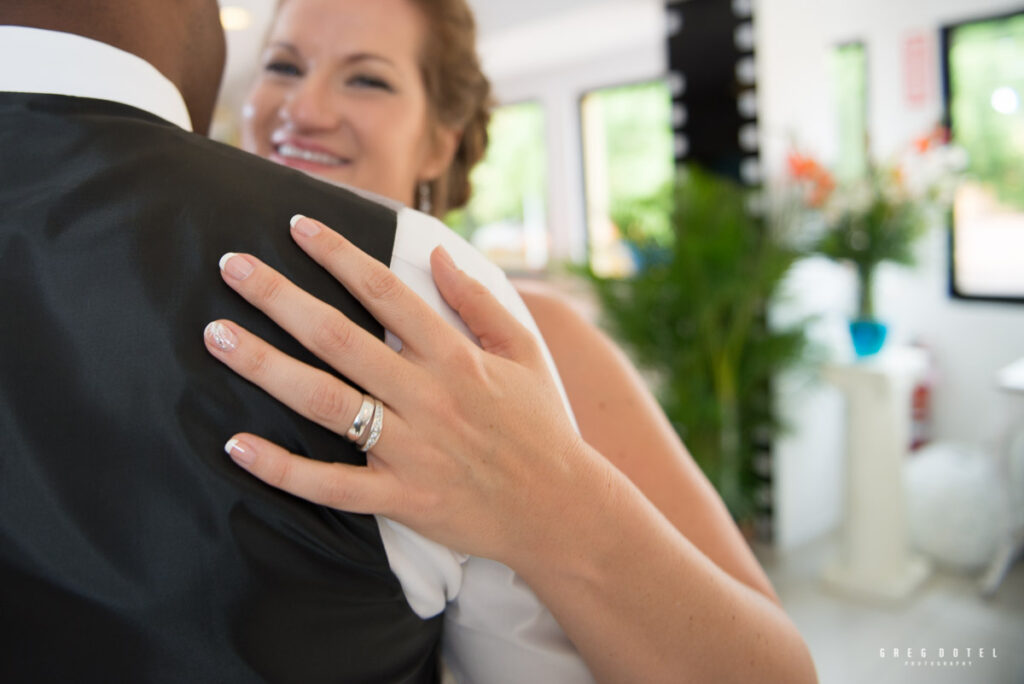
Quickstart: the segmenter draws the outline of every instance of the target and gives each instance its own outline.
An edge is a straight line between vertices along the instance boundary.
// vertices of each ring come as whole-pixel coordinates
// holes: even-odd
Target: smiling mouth
[[[305,149],[286,143],[274,146],[275,154],[283,161],[296,161],[322,165],[327,166],[341,166],[349,163],[349,160],[323,152]]]

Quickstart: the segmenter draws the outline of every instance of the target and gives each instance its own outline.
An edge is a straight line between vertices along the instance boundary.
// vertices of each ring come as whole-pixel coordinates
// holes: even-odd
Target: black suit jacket
[[[324,460],[365,463],[361,454],[345,440],[299,417],[230,372],[206,353],[201,336],[206,323],[221,316],[236,320],[288,353],[320,366],[314,358],[221,282],[216,262],[225,251],[251,251],[382,337],[383,330],[336,282],[303,254],[289,237],[288,218],[298,212],[322,219],[386,264],[390,259],[396,220],[392,210],[187,132],[132,107],[104,101],[51,95],[2,93],[0,99],[0,519],[0,680],[6,682],[433,682],[441,619],[421,620],[412,612],[388,564],[374,518],[330,511],[266,487],[233,464],[221,448],[234,431],[254,431],[298,453]]]

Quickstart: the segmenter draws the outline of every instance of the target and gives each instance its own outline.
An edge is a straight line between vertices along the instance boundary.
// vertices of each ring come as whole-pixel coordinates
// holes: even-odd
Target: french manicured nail
[[[217,320],[208,324],[203,335],[215,345],[219,349],[226,352],[234,350],[237,346],[238,340],[234,332],[222,323]]]
[[[448,265],[453,268],[456,268],[455,264],[452,258],[446,249],[442,246],[438,246],[437,250],[442,260]]]
[[[235,461],[240,465],[247,466],[252,463],[255,456],[255,452],[251,445],[236,438],[230,438],[224,447],[225,452]]]
[[[318,234],[322,230],[317,223],[300,214],[295,214],[290,221],[290,226],[298,233],[307,237],[312,237]]]
[[[229,252],[223,255],[219,262],[220,269],[236,280],[243,280],[251,274],[254,269],[254,265],[247,259],[244,256]]]

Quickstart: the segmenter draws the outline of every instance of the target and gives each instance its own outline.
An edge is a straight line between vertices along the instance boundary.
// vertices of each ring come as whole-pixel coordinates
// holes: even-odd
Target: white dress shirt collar
[[[101,99],[122,103],[146,111],[187,130],[192,131],[191,120],[183,98],[175,85],[149,63],[137,56],[104,43],[73,34],[18,26],[0,26],[0,64],[6,65],[0,71],[0,91],[54,94]]]

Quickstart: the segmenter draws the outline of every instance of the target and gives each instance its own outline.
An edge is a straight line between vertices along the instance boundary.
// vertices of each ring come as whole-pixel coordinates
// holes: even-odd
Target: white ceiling
[[[486,37],[510,28],[536,22],[544,17],[563,13],[572,10],[600,4],[600,0],[469,0],[476,16],[481,37]]]

